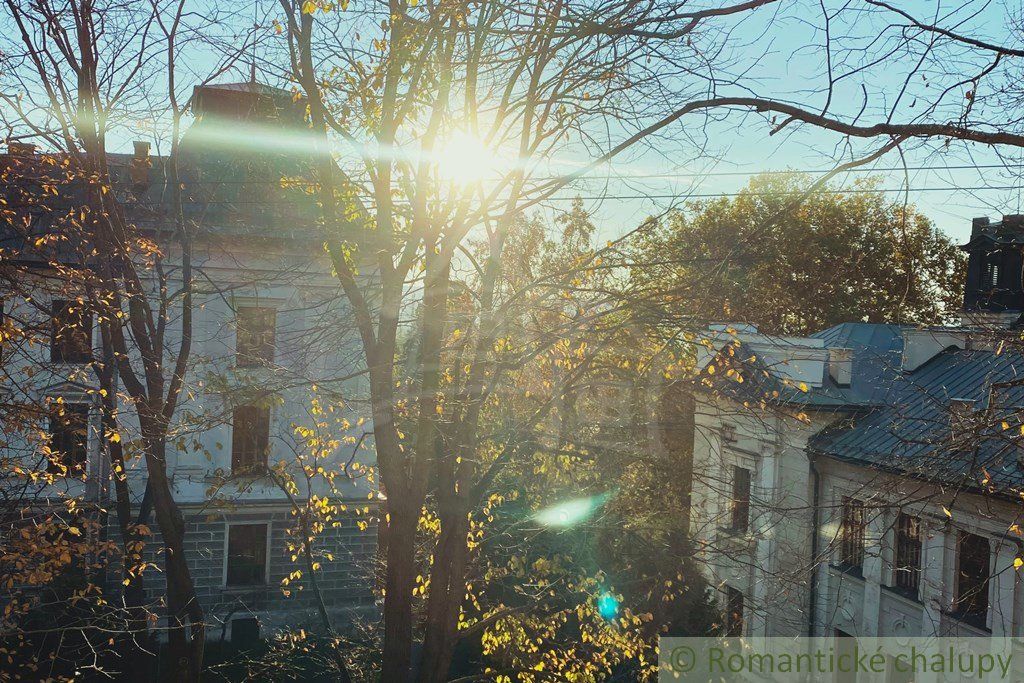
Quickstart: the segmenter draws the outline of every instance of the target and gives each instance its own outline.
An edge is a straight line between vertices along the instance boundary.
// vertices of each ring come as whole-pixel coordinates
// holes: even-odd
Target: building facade
[[[309,149],[281,142],[302,129],[301,107],[289,92],[251,83],[198,87],[191,102],[196,121],[183,137],[179,161],[184,216],[193,225],[192,264],[195,282],[191,350],[187,379],[171,431],[166,463],[175,498],[186,519],[185,546],[193,577],[208,620],[208,637],[247,638],[283,627],[316,627],[321,596],[340,629],[375,613],[372,576],[376,545],[374,460],[370,422],[365,419],[361,350],[317,231],[315,202],[296,178],[308,177]],[[42,505],[77,499],[97,509],[113,509],[113,487],[109,447],[113,437],[124,450],[134,516],[146,508],[146,468],[138,445],[139,432],[129,399],[119,390],[117,425],[103,424],[96,364],[105,352],[96,318],[85,297],[62,286],[60,270],[44,259],[32,264],[28,247],[59,239],[44,213],[27,207],[25,229],[5,230],[1,252],[20,261],[4,286],[3,400],[10,405],[36,406],[52,414],[35,428],[8,420],[3,427],[3,456],[28,468],[60,475],[27,491]],[[161,265],[172,288],[181,282],[181,254],[168,201],[167,158],[151,155],[147,143],[136,143],[134,155],[109,155],[115,191],[129,219],[162,253]],[[295,556],[297,511],[311,495],[329,500],[337,510],[316,541],[318,595],[314,595],[303,558]],[[154,533],[146,549],[146,589],[155,601],[164,592],[156,521],[141,513]],[[60,163],[24,145],[12,145],[3,167]],[[165,345],[173,353],[182,336],[180,299],[167,311]],[[303,464],[338,472],[333,481],[304,475]],[[316,431],[330,431],[337,442],[328,455],[315,437]],[[90,267],[89,260],[67,247],[67,267]],[[116,603],[121,575],[113,570],[107,585]],[[107,534],[116,541],[119,529],[110,511]],[[75,187],[67,187],[65,206],[74,211]],[[156,276],[144,285],[158,298]]]
[[[1024,450],[1022,425],[1024,358],[1019,331],[1024,305],[1020,245],[1024,239],[1024,216],[1007,216],[999,223],[976,219],[971,240],[961,326],[918,328],[848,322],[806,337],[783,338],[759,334],[752,326],[716,326],[709,330],[698,362],[702,372],[695,416],[694,479],[691,527],[710,578],[718,589],[730,633],[754,636],[1024,636],[1024,588],[1021,584],[1021,493],[1024,488]]]

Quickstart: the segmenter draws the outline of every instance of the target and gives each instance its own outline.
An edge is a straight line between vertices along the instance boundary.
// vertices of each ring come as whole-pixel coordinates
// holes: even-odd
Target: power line
[[[602,195],[586,196],[582,195],[562,196],[553,196],[539,201],[573,201],[577,198],[586,201],[613,200],[662,199],[717,198],[745,196],[798,196],[805,193],[801,191],[788,191],[782,192],[764,191],[760,192],[685,193],[665,194]],[[1023,185],[1008,185],[1006,186],[984,186],[962,187],[957,186],[914,188],[880,188],[874,189],[860,188],[829,190],[817,190],[811,194],[853,194],[939,192],[962,191],[968,192],[979,191],[1004,191],[1024,189]],[[220,200],[205,201],[201,199],[194,199],[196,203],[215,205],[226,204],[236,205],[256,204],[261,205],[296,204],[289,200],[240,200],[236,201]],[[396,203],[407,203],[409,200],[395,199]],[[522,199],[527,202],[531,198],[527,196]]]
[[[728,177],[741,177],[761,175],[820,175],[832,173],[835,169],[787,169],[781,170],[741,171],[725,172],[688,172],[684,173],[666,172],[620,175],[590,175],[576,178],[572,181],[627,181],[635,179]],[[1017,164],[948,165],[869,168],[864,167],[847,169],[840,174],[855,173],[884,173],[920,171],[992,170],[999,169],[1024,168],[1024,163]],[[205,179],[201,181],[184,181],[190,185],[202,185],[206,184],[227,185],[267,184],[280,185],[283,179],[279,177],[265,179],[223,180]],[[556,180],[565,176],[545,175],[536,175],[529,178],[541,181],[546,180]],[[293,181],[296,186],[313,183],[313,179],[297,179]]]
[[[681,173],[667,172],[606,176],[591,175],[581,177],[580,180],[604,180],[608,179],[621,180],[652,178],[691,178],[714,177],[740,177],[758,175],[821,175],[832,173],[835,169],[813,169],[807,170],[787,169],[785,170],[737,171],[727,172],[708,172],[704,173],[694,172]],[[844,171],[839,175],[849,173],[879,173],[912,171],[969,170],[1023,168],[1024,164],[987,164],[985,165],[955,165],[869,168],[865,167],[851,168]],[[533,176],[539,179],[555,179],[560,176]]]

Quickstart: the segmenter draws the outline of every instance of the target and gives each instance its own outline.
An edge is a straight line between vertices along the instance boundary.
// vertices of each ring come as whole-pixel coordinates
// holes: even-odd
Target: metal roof
[[[725,396],[752,404],[762,402],[806,410],[838,412],[843,418],[810,439],[811,452],[876,469],[894,472],[940,484],[1015,496],[1024,489],[1024,469],[1018,459],[1024,452],[1024,350],[1009,348],[947,348],[910,373],[901,368],[907,327],[864,323],[844,323],[811,335],[827,348],[853,349],[852,381],[848,387],[836,386],[825,372],[823,384],[803,390],[784,380],[740,341],[720,351],[712,386]],[[727,369],[742,373],[743,383],[737,382]]]
[[[1024,470],[1018,460],[1024,435],[1018,411],[1024,407],[1024,354],[1013,350],[1005,351],[951,348],[943,351],[911,373],[888,373],[880,378],[886,386],[866,412],[817,435],[811,441],[812,450],[823,455],[910,475],[936,483],[953,484],[1007,494],[1024,489]]]

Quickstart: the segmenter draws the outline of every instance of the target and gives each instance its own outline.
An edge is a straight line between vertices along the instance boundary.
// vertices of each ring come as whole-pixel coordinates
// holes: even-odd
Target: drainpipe
[[[814,637],[814,628],[816,608],[816,599],[818,564],[817,560],[820,519],[820,474],[816,465],[816,455],[812,451],[808,455],[809,469],[813,483],[812,506],[811,567],[809,585],[810,589],[808,610],[807,637]]]

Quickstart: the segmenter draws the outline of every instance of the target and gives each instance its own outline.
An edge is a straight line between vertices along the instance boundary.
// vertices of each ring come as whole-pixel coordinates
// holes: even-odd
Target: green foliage
[[[686,210],[672,213],[635,246],[631,276],[634,285],[657,299],[656,315],[674,319],[681,316],[755,323],[766,334],[805,334],[845,321],[921,324],[948,322],[959,308],[965,260],[954,244],[913,207],[873,191],[878,185],[877,179],[860,181],[847,193],[829,185],[801,202],[795,202],[814,182],[810,177],[794,174],[766,174],[755,177],[737,197],[690,203]]]

